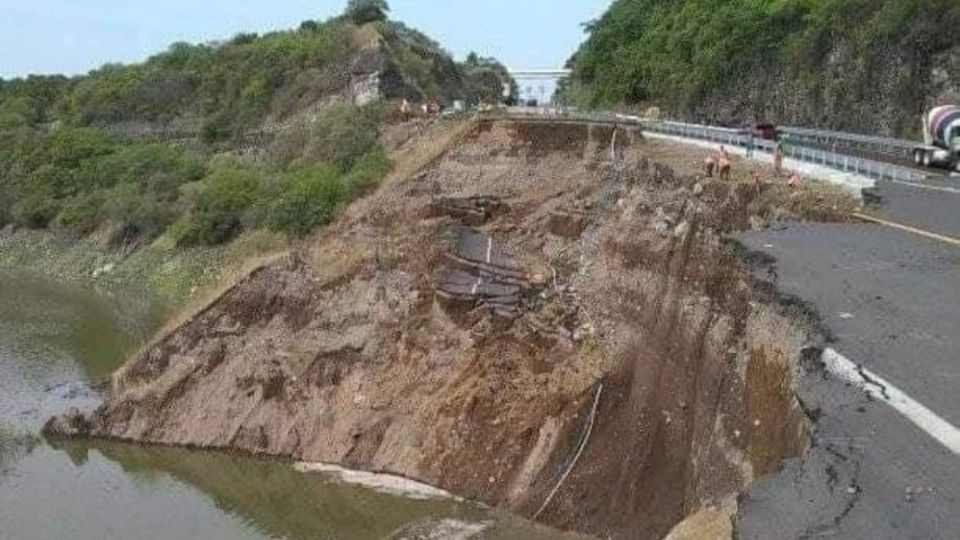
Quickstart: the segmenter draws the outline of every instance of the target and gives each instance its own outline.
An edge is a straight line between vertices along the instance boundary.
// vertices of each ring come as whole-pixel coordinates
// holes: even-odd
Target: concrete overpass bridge
[[[560,68],[521,68],[507,70],[517,82],[520,92],[520,98],[525,101],[531,99],[535,99],[541,103],[550,102],[560,80],[571,75],[572,70]]]

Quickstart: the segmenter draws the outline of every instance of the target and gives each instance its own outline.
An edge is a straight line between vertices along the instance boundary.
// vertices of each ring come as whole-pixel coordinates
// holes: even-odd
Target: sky
[[[83,74],[107,62],[138,62],[178,41],[201,42],[226,39],[239,32],[260,32],[297,27],[304,19],[324,19],[341,11],[347,0],[0,0],[0,77],[9,78],[31,74]],[[471,51],[498,58],[511,68],[560,68],[583,40],[582,23],[598,18],[613,0],[390,0],[391,17],[423,31],[461,60]]]

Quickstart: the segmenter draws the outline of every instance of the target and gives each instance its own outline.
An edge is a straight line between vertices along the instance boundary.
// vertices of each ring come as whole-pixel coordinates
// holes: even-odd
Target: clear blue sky
[[[340,12],[347,0],[0,0],[0,77],[8,78],[35,73],[82,74],[107,62],[137,62],[177,41],[200,42],[227,38],[241,31],[258,32],[296,27],[304,19],[323,19]],[[597,18],[613,0],[389,0],[393,17],[425,32],[461,59],[472,49],[485,56],[495,56],[511,67],[560,67],[582,40],[581,23]]]

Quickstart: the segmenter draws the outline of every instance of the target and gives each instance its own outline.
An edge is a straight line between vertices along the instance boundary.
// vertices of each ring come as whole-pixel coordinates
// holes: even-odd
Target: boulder
[[[567,238],[577,238],[581,235],[587,224],[587,219],[584,214],[577,212],[560,211],[551,212],[548,225],[549,231],[554,235]]]

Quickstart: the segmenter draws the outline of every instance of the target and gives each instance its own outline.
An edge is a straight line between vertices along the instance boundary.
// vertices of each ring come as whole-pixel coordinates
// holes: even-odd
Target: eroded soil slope
[[[590,440],[577,465],[541,516],[551,524],[607,536],[658,539],[687,515],[736,493],[757,475],[775,470],[781,458],[803,451],[804,420],[791,390],[791,377],[812,334],[802,317],[755,289],[734,249],[721,240],[723,232],[747,227],[752,216],[800,217],[780,208],[785,194],[771,187],[758,198],[753,185],[704,183],[650,160],[640,135],[605,127],[557,124],[485,122],[433,163],[352,206],[339,221],[285,261],[255,271],[208,308],[133,358],[114,378],[112,396],[91,420],[93,435],[147,442],[232,448],[402,474],[532,516],[563,474],[582,436],[600,383],[603,387]]]

